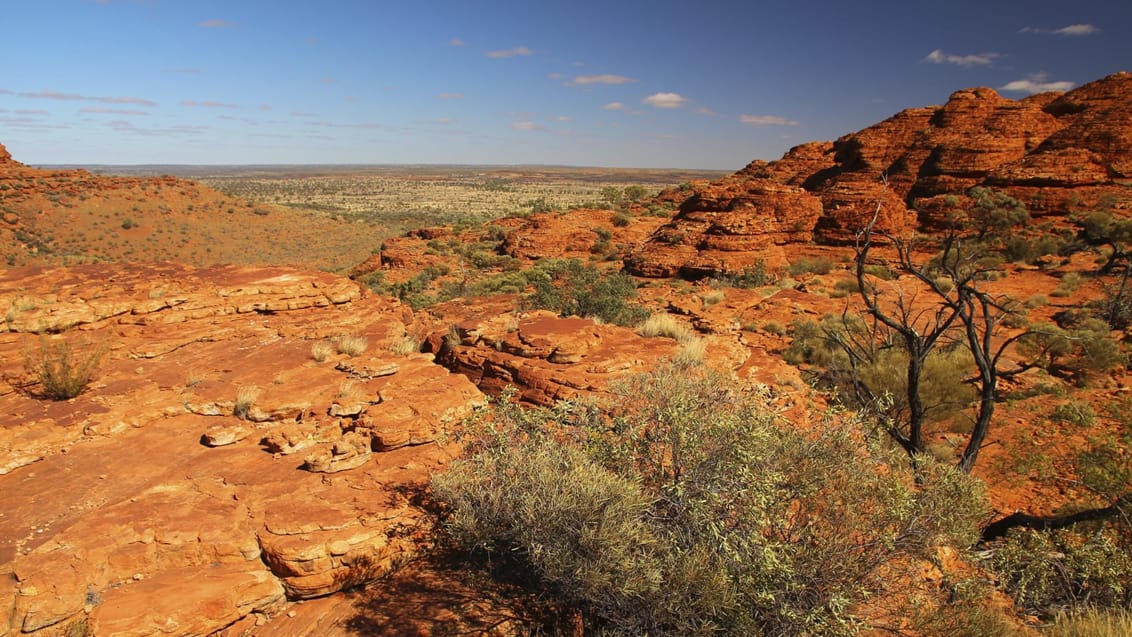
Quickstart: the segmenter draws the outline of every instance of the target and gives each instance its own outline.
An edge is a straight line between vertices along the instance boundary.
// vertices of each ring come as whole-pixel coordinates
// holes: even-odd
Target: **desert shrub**
[[[768,334],[779,336],[782,336],[786,334],[786,330],[778,321],[768,321],[762,325],[762,330]]]
[[[352,357],[358,356],[366,350],[368,346],[368,341],[366,337],[362,335],[350,334],[336,337],[334,340],[337,352]]]
[[[928,462],[920,486],[883,467],[895,460],[848,425],[819,424],[805,430],[778,422],[765,396],[707,372],[666,368],[618,386],[615,399],[602,409],[587,404],[561,403],[549,409],[523,410],[504,401],[466,426],[464,456],[431,483],[447,514],[443,527],[459,545],[531,580],[551,606],[577,609],[588,634],[659,635],[852,635],[864,622],[849,610],[909,575],[918,557],[934,553],[941,545],[968,546],[986,509],[980,484],[954,470]]]
[[[1075,272],[1068,272],[1061,276],[1059,284],[1054,290],[1050,292],[1050,296],[1061,298],[1071,296],[1080,286],[1082,282],[1082,276]]]
[[[1089,317],[1086,312],[1081,319],[1066,323],[1067,327],[1044,323],[1035,325],[1019,342],[1019,353],[1032,359],[1034,364],[1054,375],[1072,378],[1079,384],[1085,384],[1093,374],[1102,373],[1123,365],[1125,360],[1119,344],[1112,336],[1108,326],[1104,321]]]
[[[1132,600],[1132,555],[1109,533],[1078,533],[1071,530],[1041,531],[1017,528],[992,546],[987,559],[988,565],[998,576],[1003,586],[1019,606],[1030,613],[1050,618],[1063,610],[1088,606],[1103,607],[1126,607]]]
[[[710,306],[715,305],[723,301],[726,297],[726,293],[721,290],[713,290],[702,295],[701,300],[705,306]]]
[[[526,306],[554,311],[564,316],[573,315],[596,318],[605,322],[626,326],[638,324],[649,316],[649,310],[629,302],[637,296],[636,284],[633,278],[621,272],[604,273],[575,259],[565,260],[545,260],[526,275],[535,290],[525,298]]]
[[[1058,404],[1053,410],[1050,415],[1050,419],[1056,422],[1070,424],[1082,427],[1091,427],[1096,422],[1096,413],[1088,403],[1074,400],[1070,400]]]
[[[106,351],[106,347],[89,341],[81,342],[74,342],[60,338],[51,338],[41,335],[36,348],[25,347],[25,369],[39,385],[39,395],[45,398],[58,401],[74,398],[83,392],[93,379]]]
[[[838,279],[834,285],[834,291],[829,295],[833,298],[843,298],[859,292],[860,288],[858,281],[854,278]]]
[[[742,289],[751,289],[764,286],[774,282],[774,277],[767,272],[764,260],[759,260],[737,273],[725,274],[720,274],[713,277],[710,283],[717,287],[730,287]]]
[[[819,385],[835,389],[848,401],[858,407],[880,407],[888,418],[906,418],[908,412],[907,381],[908,353],[900,344],[877,342],[864,318],[854,315],[826,315],[820,323],[806,320],[796,321],[792,326],[793,341],[783,356],[788,363],[798,365],[805,363],[814,367],[813,374]],[[966,381],[972,367],[970,352],[962,347],[937,347],[924,359],[919,394],[928,420],[942,420],[969,406],[975,398],[974,391]],[[853,344],[852,359],[843,344]]]
[[[624,198],[630,202],[636,202],[641,200],[648,196],[648,190],[645,186],[637,184],[624,187]]]
[[[1132,293],[1129,289],[1127,277],[1123,276],[1119,284],[1103,284],[1104,293],[1102,298],[1092,303],[1091,306],[1103,320],[1107,322],[1112,329],[1122,330],[1132,325]]]
[[[629,226],[633,218],[631,214],[627,212],[622,211],[614,214],[612,218],[612,224],[616,227],[625,227]]]
[[[815,259],[804,259],[794,263],[789,266],[789,272],[792,276],[796,276],[807,273],[812,273],[821,275],[828,274],[833,268],[833,262],[829,259],[825,257],[819,257]]]
[[[974,187],[966,193],[974,200],[974,205],[969,212],[969,223],[977,233],[977,237],[981,240],[987,237],[1004,237],[1012,228],[1023,224],[1031,219],[1026,207],[1022,202],[1000,191],[983,187]]]

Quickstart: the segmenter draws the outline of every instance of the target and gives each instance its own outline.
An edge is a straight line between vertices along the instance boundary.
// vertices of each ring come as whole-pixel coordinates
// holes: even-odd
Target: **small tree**
[[[867,274],[866,266],[877,232],[875,227],[882,207],[878,204],[873,216],[858,235],[856,247],[856,271],[859,293],[871,318],[900,337],[908,353],[906,387],[909,416],[907,422],[890,423],[889,434],[912,456],[923,451],[924,408],[920,390],[927,356],[945,339],[958,339],[970,350],[977,394],[974,422],[970,436],[959,461],[959,468],[967,473],[973,468],[990,428],[996,403],[1001,357],[1023,333],[1004,339],[996,338],[1004,320],[1015,312],[1013,304],[1004,296],[991,294],[982,288],[982,282],[995,264],[980,239],[994,223],[988,222],[976,227],[973,233],[961,226],[950,229],[939,243],[939,252],[935,258],[925,263],[917,262],[915,255],[916,244],[913,240],[887,235],[897,252],[897,269],[918,281],[920,293],[930,298],[921,304],[916,294],[908,295],[900,288],[890,291],[891,301],[885,301],[886,294]]]

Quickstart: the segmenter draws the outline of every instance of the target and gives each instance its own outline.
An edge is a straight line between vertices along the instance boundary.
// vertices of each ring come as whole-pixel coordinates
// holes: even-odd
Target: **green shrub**
[[[637,296],[635,279],[621,272],[604,273],[575,259],[565,260],[544,260],[526,275],[535,289],[525,300],[526,306],[554,311],[564,316],[573,315],[596,318],[605,322],[626,326],[636,325],[649,316],[649,310],[629,302]]]
[[[612,224],[616,227],[625,227],[629,226],[633,218],[632,215],[627,212],[616,212],[612,218]]]
[[[1096,414],[1092,408],[1088,403],[1072,400],[1060,403],[1050,414],[1050,419],[1056,422],[1066,423],[1082,427],[1091,427],[1096,422]]]
[[[766,397],[710,373],[668,367],[617,388],[617,398],[602,411],[592,405],[563,402],[550,409],[526,410],[503,402],[470,424],[462,436],[466,455],[432,480],[433,491],[448,513],[443,526],[459,545],[532,582],[549,605],[577,610],[588,634],[639,635],[853,635],[864,622],[850,610],[910,575],[919,556],[932,555],[940,545],[967,546],[973,542],[986,507],[979,483],[949,468],[927,462],[920,487],[884,466],[897,459],[866,443],[854,427],[819,425],[805,430],[777,422]]]
[[[48,399],[58,401],[71,399],[82,393],[93,379],[106,351],[107,347],[89,342],[75,343],[61,338],[53,339],[42,335],[39,340],[37,349],[25,348],[25,369],[39,385],[39,394]]]
[[[1063,610],[1088,606],[1105,607],[1126,607],[1132,600],[1132,556],[1107,533],[1091,533],[1084,535],[1069,530],[1047,531],[1017,529],[991,547],[987,563],[998,576],[1002,585],[1020,607],[1030,613],[1050,618]]]
[[[828,274],[833,268],[833,262],[829,259],[825,257],[819,257],[812,260],[808,259],[804,259],[791,264],[789,268],[789,272],[792,276],[796,276],[807,273],[812,273],[821,275]]]
[[[761,287],[773,283],[774,277],[768,274],[764,261],[759,260],[752,265],[745,268],[740,272],[732,274],[719,274],[710,281],[712,285],[718,287],[730,287],[742,289],[751,289]]]

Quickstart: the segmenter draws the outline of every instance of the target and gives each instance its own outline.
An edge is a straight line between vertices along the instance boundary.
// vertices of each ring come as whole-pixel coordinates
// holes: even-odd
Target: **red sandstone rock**
[[[1020,199],[1037,215],[1068,215],[1102,206],[1118,212],[1132,209],[1132,194],[1125,183],[1132,173],[1132,73],[1118,73],[1061,95],[1045,94],[1012,101],[985,87],[956,91],[943,106],[907,109],[877,124],[829,143],[799,145],[775,162],[756,161],[732,175],[712,183],[697,183],[684,190],[680,213],[625,259],[628,271],[646,277],[693,277],[738,272],[760,259],[770,266],[780,265],[784,254],[777,246],[802,243],[849,244],[880,205],[878,229],[898,234],[937,228],[947,215],[943,201],[965,202],[964,194],[974,186],[990,186]],[[665,201],[676,201],[677,193],[661,193]],[[814,221],[814,200],[821,202]],[[750,202],[749,209],[735,202]]]
[[[79,397],[63,402],[42,401],[0,383],[0,582],[2,626],[32,634],[56,634],[84,618],[97,634],[209,634],[252,614],[273,612],[284,600],[330,593],[350,584],[359,573],[378,574],[417,549],[419,541],[403,530],[417,524],[424,512],[407,505],[404,491],[449,457],[432,442],[484,398],[464,376],[450,374],[424,354],[396,355],[390,350],[409,328],[413,316],[397,302],[363,293],[355,283],[333,275],[280,268],[195,268],[168,265],[149,267],[102,265],[60,269],[0,270],[0,310],[15,308],[0,335],[0,360],[7,376],[21,369],[24,349],[39,346],[33,331],[51,327],[76,344],[101,343],[107,350],[94,381]],[[312,358],[312,345],[343,333],[366,336],[370,347],[354,358],[335,353],[321,363]],[[303,471],[295,454],[328,449],[332,474]],[[356,415],[335,417],[329,411],[350,390],[365,398]],[[259,388],[243,420],[234,415],[237,393],[246,386]]]

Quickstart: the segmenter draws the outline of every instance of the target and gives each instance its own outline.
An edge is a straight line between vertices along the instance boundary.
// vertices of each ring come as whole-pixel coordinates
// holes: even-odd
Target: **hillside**
[[[229,197],[194,181],[169,177],[120,177],[96,175],[84,170],[45,170],[28,167],[12,159],[7,150],[0,144],[0,261],[10,266],[37,265],[62,265],[97,262],[172,262],[201,265],[230,264],[288,264],[319,269],[344,270],[366,257],[380,244],[379,229],[366,225],[367,231],[358,232],[359,225],[297,211],[287,207]]]

